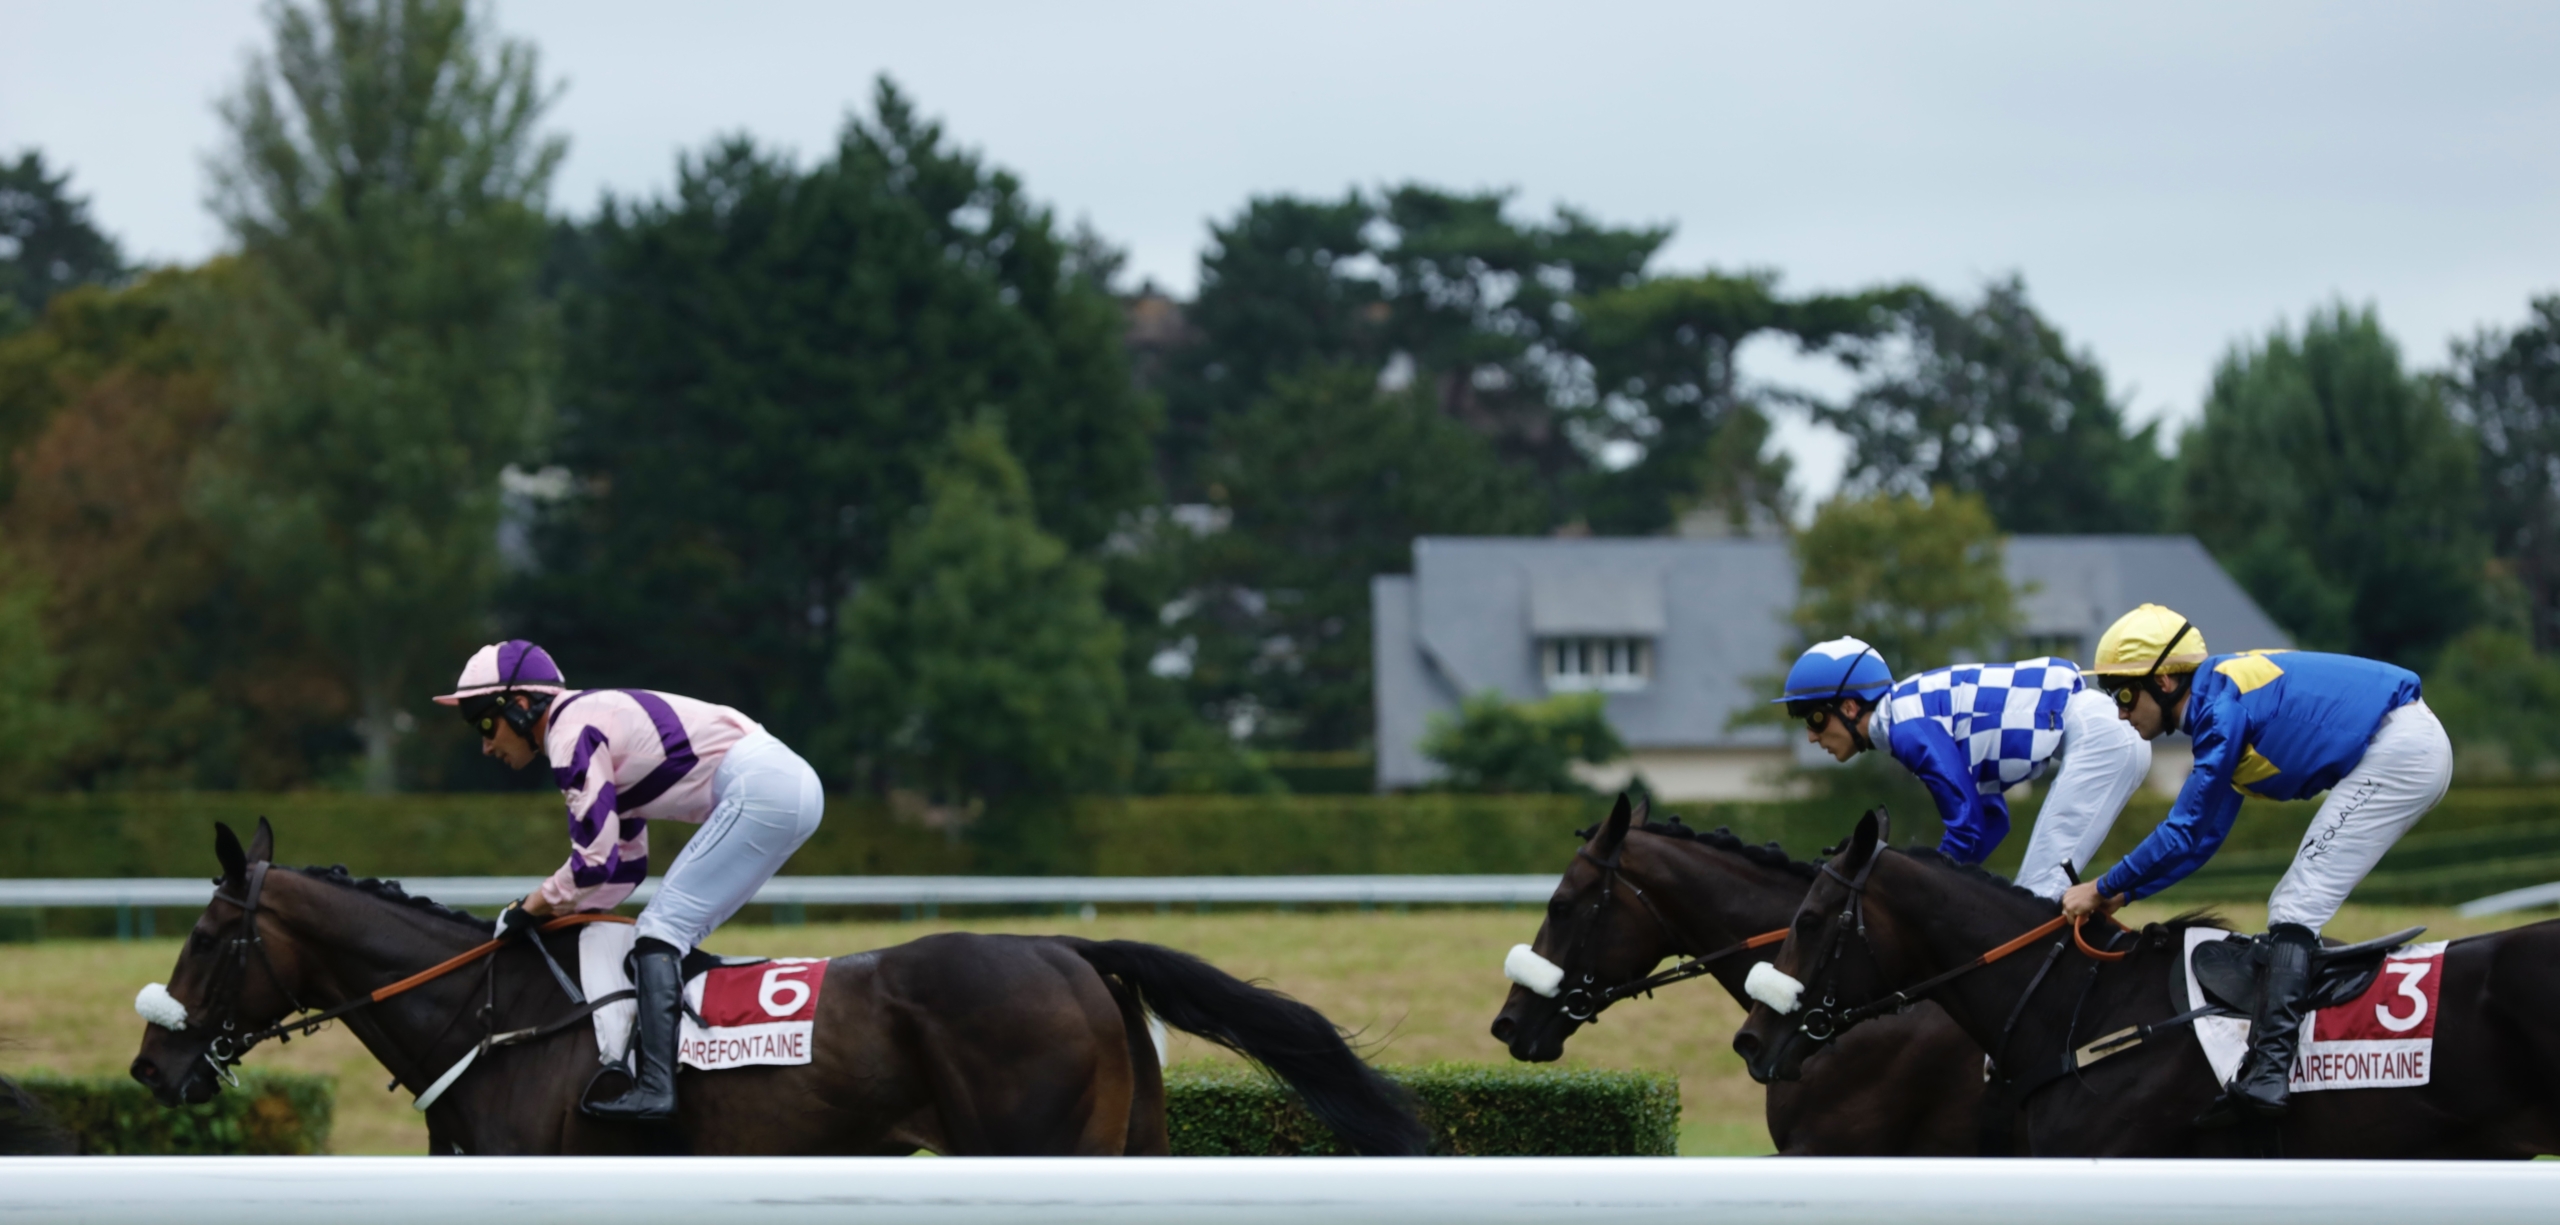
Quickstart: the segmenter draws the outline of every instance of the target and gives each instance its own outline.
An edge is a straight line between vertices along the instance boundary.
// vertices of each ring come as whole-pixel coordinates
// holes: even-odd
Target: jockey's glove
[[[508,939],[519,931],[536,929],[542,924],[543,918],[525,911],[520,901],[507,904],[496,920],[494,938],[502,941]]]

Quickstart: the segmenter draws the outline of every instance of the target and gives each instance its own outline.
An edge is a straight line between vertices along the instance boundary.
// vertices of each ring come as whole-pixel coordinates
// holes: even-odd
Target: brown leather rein
[[[236,964],[236,974],[211,992],[207,1011],[228,1013],[219,1019],[220,1029],[206,1053],[217,1072],[229,1078],[229,1069],[256,1046],[271,1038],[289,1041],[293,1035],[310,1036],[326,1023],[424,986],[493,955],[508,941],[492,939],[435,965],[336,1006],[314,1012],[285,990],[295,1014],[276,1024],[245,1033],[238,1033],[237,1014],[240,993],[246,988],[249,958],[253,953],[280,990],[284,985],[267,958],[257,924],[266,876],[272,865],[261,861],[249,866],[243,898],[216,891],[215,899],[231,903],[243,911],[242,933],[231,942],[225,956]],[[540,925],[540,931],[551,932],[596,923],[635,923],[633,918],[603,913],[583,913],[556,917]]]

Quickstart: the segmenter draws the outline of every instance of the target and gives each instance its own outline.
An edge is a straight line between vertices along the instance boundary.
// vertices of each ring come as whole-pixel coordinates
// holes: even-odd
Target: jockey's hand
[[[2062,913],[2069,918],[2086,918],[2094,915],[2110,913],[2125,903],[2126,899],[2121,895],[2111,898],[2101,898],[2096,881],[2089,881],[2073,885],[2063,894],[2061,905]]]
[[[520,931],[538,928],[544,917],[527,908],[529,903],[540,903],[539,898],[528,898],[506,906],[496,920],[494,938],[503,941]]]

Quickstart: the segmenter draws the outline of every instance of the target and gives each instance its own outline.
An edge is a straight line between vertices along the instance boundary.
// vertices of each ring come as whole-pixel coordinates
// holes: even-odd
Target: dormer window
[[[1573,636],[1544,638],[1540,646],[1544,680],[1549,691],[1631,691],[1645,688],[1651,673],[1650,639],[1628,636]]]

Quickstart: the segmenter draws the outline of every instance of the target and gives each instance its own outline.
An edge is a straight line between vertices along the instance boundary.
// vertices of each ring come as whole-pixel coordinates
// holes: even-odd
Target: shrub
[[[175,1108],[164,1107],[141,1084],[122,1077],[77,1079],[29,1076],[22,1087],[76,1143],[78,1153],[89,1155],[313,1155],[327,1152],[333,1123],[334,1081],[327,1076],[243,1070],[239,1087],[227,1089],[204,1104]]]
[[[1602,765],[1625,756],[1627,748],[1607,720],[1603,693],[1562,694],[1535,702],[1515,703],[1490,690],[1464,698],[1456,719],[1434,714],[1421,744],[1422,752],[1447,768],[1447,790],[1488,793],[1586,793],[1590,790],[1571,772],[1575,764]]]
[[[1675,1156],[1679,1110],[1677,1078],[1670,1073],[1560,1069],[1517,1065],[1436,1064],[1382,1070],[1416,1094],[1437,1154],[1468,1156]],[[1166,1071],[1170,1148],[1175,1156],[1261,1156],[1342,1155],[1343,1149],[1290,1091],[1256,1070],[1228,1063],[1185,1063]]]

